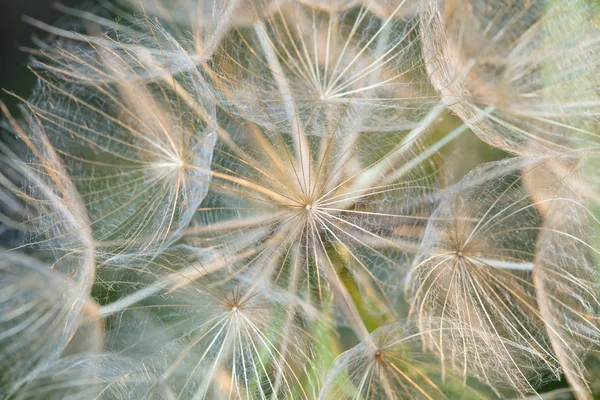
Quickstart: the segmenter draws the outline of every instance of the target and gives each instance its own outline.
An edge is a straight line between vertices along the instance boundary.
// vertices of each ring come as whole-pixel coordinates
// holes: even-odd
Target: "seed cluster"
[[[1,103],[7,140],[0,143],[0,233],[15,237],[0,254],[0,399],[435,399],[530,398],[561,386],[555,394],[590,400],[600,393],[600,283],[599,278],[600,142],[600,11],[591,0],[120,0],[100,1],[87,8],[56,7],[81,26],[78,32],[26,20],[51,36],[38,42],[30,67],[39,83],[14,118]]]

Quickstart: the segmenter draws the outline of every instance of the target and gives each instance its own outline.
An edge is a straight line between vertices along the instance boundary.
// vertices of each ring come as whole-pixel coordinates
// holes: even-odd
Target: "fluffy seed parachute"
[[[442,359],[456,357],[464,347],[473,346],[468,334],[455,337],[451,340],[440,332],[437,324],[446,320],[458,321],[498,339],[485,347],[497,347],[493,353],[485,357],[472,357],[467,361],[483,374],[482,379],[491,385],[507,385],[521,393],[529,392],[548,378],[541,371],[557,374],[560,365],[576,383],[582,378],[581,357],[598,339],[598,277],[588,261],[595,251],[583,227],[588,227],[586,208],[573,197],[574,193],[562,181],[562,177],[544,175],[545,161],[517,158],[482,166],[471,172],[443,199],[431,218],[418,255],[410,273],[411,313],[417,320],[422,330],[438,332],[426,336],[439,349]],[[504,346],[503,337],[528,349],[516,358],[510,349]],[[486,364],[493,359],[494,375],[500,375],[500,379],[490,378]],[[547,246],[548,242],[564,236],[563,246]],[[525,184],[533,178],[536,187]],[[548,285],[555,285],[553,292],[548,293]]]
[[[0,252],[0,391],[10,399],[256,399],[393,399],[496,398],[542,396],[547,382],[560,380],[578,400],[594,397],[594,353],[599,347],[598,222],[593,209],[598,203],[596,177],[598,112],[598,34],[596,10],[585,0],[551,1],[271,0],[99,0],[103,6],[85,10],[56,6],[81,22],[78,33],[28,19],[29,23],[54,35],[55,43],[40,42],[31,66],[39,81],[31,97],[21,103],[23,122],[8,116],[2,128],[21,142],[1,144],[0,215],[2,237],[21,229],[11,240],[18,248]]]
[[[572,148],[596,147],[598,143],[596,110],[599,104],[598,45],[599,32],[594,20],[595,12],[589,2],[576,0],[544,2],[511,0],[483,1],[446,1],[440,6],[437,0],[427,0],[420,19],[423,54],[433,84],[449,107],[483,140],[493,146],[518,154],[538,155],[542,152],[558,154]]]

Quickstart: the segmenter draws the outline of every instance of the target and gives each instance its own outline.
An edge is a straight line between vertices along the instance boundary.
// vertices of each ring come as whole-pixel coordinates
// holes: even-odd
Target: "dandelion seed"
[[[188,50],[195,55],[199,61],[207,60],[215,51],[223,37],[229,30],[237,27],[250,25],[259,19],[274,12],[275,9],[286,2],[281,0],[178,0],[174,1],[162,0],[121,0],[121,2],[157,18],[174,33],[180,43],[185,45],[190,43]]]
[[[93,51],[74,51],[60,50],[49,54],[51,61],[35,64],[41,71],[39,84],[34,95],[27,105],[49,136],[51,144],[60,156],[84,202],[90,217],[95,240],[109,257],[151,254],[174,240],[187,224],[206,193],[210,177],[208,170],[211,160],[216,128],[215,107],[199,74],[192,69],[174,65],[174,71],[185,69],[189,71],[166,79],[164,71],[170,71],[169,52],[158,61],[154,57],[145,57],[136,50],[144,44],[131,42],[135,49],[92,43]],[[195,98],[193,105],[180,97],[184,94]],[[153,82],[145,83],[145,75],[158,77]],[[194,62],[182,56],[173,63]],[[156,53],[162,48],[157,38],[154,43]]]
[[[7,393],[32,371],[58,358],[61,353],[65,351],[77,329],[83,324],[83,317],[94,318],[94,304],[90,301],[86,302],[76,286],[62,274],[52,270],[49,266],[23,254],[2,250],[0,257],[0,310],[2,316],[0,320],[0,365],[2,372],[0,379],[0,390]],[[89,337],[85,347],[93,349],[99,344]],[[65,265],[60,262],[54,266],[58,270]]]
[[[497,338],[493,352],[485,358],[474,356],[464,360],[467,369],[482,371],[480,379],[493,387],[509,387],[522,394],[534,392],[541,379],[557,372],[559,362],[543,329],[545,319],[536,302],[536,288],[532,276],[536,274],[537,236],[546,229],[538,208],[565,201],[558,194],[559,184],[555,181],[547,182],[544,187],[545,199],[534,200],[523,184],[520,169],[526,175],[544,166],[539,160],[510,159],[478,167],[468,175],[441,200],[439,208],[433,213],[420,250],[409,276],[411,313],[417,321],[424,319],[419,325],[424,332],[440,328],[428,324],[433,321],[447,321],[455,321]],[[442,338],[437,331],[428,338],[439,349],[443,362],[448,359],[454,360],[464,346],[476,346],[469,337]],[[517,360],[501,339],[520,344],[524,350]],[[486,366],[490,362],[495,366],[492,374]]]
[[[439,373],[439,362],[434,352],[423,351],[425,334],[418,331],[409,319],[380,327],[371,334],[369,338],[341,355],[336,361],[330,372],[319,397],[321,399],[430,399],[451,399],[453,388],[463,396],[473,396],[473,398],[485,398],[488,394],[465,385],[459,375],[447,375],[444,380]],[[455,331],[465,333],[469,327],[444,326],[443,335],[448,335]],[[466,352],[470,354],[473,349],[464,348]],[[478,336],[478,332],[474,332],[473,337]]]
[[[381,17],[375,16],[372,9],[378,2],[370,1],[356,9],[333,12],[320,11],[311,4],[304,5],[284,3],[249,27],[239,27],[227,34],[219,49],[205,68],[230,110],[267,127],[280,122],[290,122],[292,118],[306,120],[323,120],[332,125],[347,124],[364,131],[409,129],[414,128],[423,116],[437,104],[437,97],[428,91],[424,67],[419,58],[416,18],[398,19],[410,5],[405,1],[397,2],[389,14]],[[328,8],[335,2],[320,2]],[[349,8],[360,6],[356,1]]]
[[[230,135],[223,129],[213,155],[211,187],[199,210],[194,224],[186,230],[182,240],[191,246],[208,248],[220,252],[235,274],[253,268],[257,282],[272,281],[294,293],[303,293],[309,303],[318,304],[332,291],[345,309],[346,318],[360,336],[364,336],[365,330],[343,280],[346,275],[352,278],[368,300],[384,313],[392,313],[390,299],[397,297],[397,284],[407,269],[408,263],[426,219],[426,214],[433,201],[429,196],[435,181],[424,170],[427,159],[416,163],[411,143],[377,142],[385,138],[385,134],[361,137],[356,143],[348,143],[343,132],[334,131],[316,136],[312,130],[326,130],[327,126],[315,123],[302,126],[303,135],[291,140],[289,132],[263,130],[254,125]],[[372,153],[382,154],[377,158],[369,158]]]
[[[418,2],[414,0],[406,0],[401,8],[400,12],[396,11],[398,1],[388,0],[295,0],[299,3],[324,11],[331,13],[340,13],[359,6],[367,7],[376,15],[381,18],[393,16],[394,18],[409,17],[413,16],[418,11]]]
[[[1,389],[7,392],[18,387],[20,380],[29,374],[77,348],[97,349],[101,342],[100,325],[97,313],[97,304],[89,297],[95,277],[95,252],[88,219],[81,200],[54,151],[48,145],[48,140],[43,129],[35,118],[26,114],[27,122],[21,125],[11,117],[4,105],[0,105],[10,124],[7,128],[23,140],[30,152],[27,163],[19,158],[7,144],[0,144],[1,164],[4,177],[2,184],[12,191],[20,203],[19,209],[25,210],[23,223],[28,227],[28,240],[22,247],[46,256],[51,262],[42,262],[15,249],[0,251],[0,343]],[[89,337],[81,337],[82,330],[88,330]]]
[[[164,384],[172,388],[175,398],[277,398],[283,395],[295,398],[314,398],[310,384],[315,378],[311,360],[313,356],[311,340],[304,328],[306,322],[302,308],[279,295],[275,289],[253,286],[242,277],[231,279],[227,274],[219,273],[193,280],[187,280],[176,288],[164,289],[132,306],[119,311],[113,317],[118,323],[114,331],[108,333],[108,346],[119,352],[125,351],[142,354],[144,363],[151,366],[158,374],[154,381],[156,385]]]
[[[560,361],[565,375],[578,399],[591,399],[591,391],[584,361],[590,350],[598,347],[600,336],[600,299],[598,288],[600,283],[594,260],[598,253],[594,237],[599,224],[586,207],[585,202],[578,190],[581,177],[576,164],[571,160],[560,160],[551,160],[543,165],[543,170],[532,176],[535,182],[527,182],[533,197],[541,205],[539,209],[545,218],[537,239],[535,263],[533,277],[539,306],[551,342],[557,357]],[[554,198],[547,199],[548,193],[543,189],[548,183],[562,182],[561,189]]]
[[[0,143],[0,152],[2,158],[0,162],[3,175],[2,185],[16,197],[11,205],[18,208],[23,219],[20,223],[26,226],[31,239],[23,246],[54,251],[56,261],[64,262],[59,270],[80,286],[82,293],[88,293],[93,281],[95,271],[94,246],[88,217],[81,198],[75,188],[57,154],[50,145],[44,128],[34,116],[24,113],[25,122],[20,124],[9,113],[4,104],[0,103],[0,107],[10,124],[5,127],[22,140],[28,151],[28,156],[18,156],[9,144]]]
[[[480,1],[447,1],[440,4],[435,0],[427,0],[421,18],[421,37],[424,57],[432,83],[450,108],[483,140],[493,146],[518,154],[538,155],[542,152],[557,154],[568,149],[597,146],[598,136],[595,130],[599,100],[598,93],[599,31],[593,23],[595,12],[587,2],[576,0],[553,2],[524,2],[516,0]]]
[[[139,399],[158,400],[175,398],[171,390],[163,385],[156,384],[157,375],[149,368],[133,359],[117,355],[99,353],[65,357],[47,366],[30,378],[25,386],[8,398],[18,400],[32,400],[42,398],[51,400],[68,399]]]
[[[92,84],[97,83],[147,81],[154,82],[171,77],[175,74],[192,71],[202,60],[193,52],[184,47],[186,40],[180,41],[147,15],[139,19],[128,15],[127,24],[120,24],[112,20],[100,17],[92,13],[59,5],[60,10],[81,20],[90,32],[86,33],[75,32],[51,26],[30,18],[23,18],[30,24],[57,37],[57,42],[50,44],[39,41],[40,50],[33,52],[39,58],[32,60],[31,65],[41,70],[47,70],[80,83]]]

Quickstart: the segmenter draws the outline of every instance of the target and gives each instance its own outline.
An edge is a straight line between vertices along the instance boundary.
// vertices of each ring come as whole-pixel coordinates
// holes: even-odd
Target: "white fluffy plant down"
[[[598,179],[592,167],[598,158],[600,16],[593,1],[465,0],[101,0],[78,8],[56,5],[80,29],[74,30],[25,19],[51,37],[37,40],[30,66],[39,83],[14,113],[2,105],[4,140],[0,145],[0,240],[0,399],[395,399],[596,398],[600,393],[600,321]]]
[[[548,1],[493,0],[488,2],[465,0],[449,1],[425,0],[421,17],[423,55],[433,84],[443,100],[483,141],[512,153],[523,155],[556,154],[573,149],[597,146],[599,141],[596,110],[600,104],[598,88],[598,29],[593,2],[575,0]]]

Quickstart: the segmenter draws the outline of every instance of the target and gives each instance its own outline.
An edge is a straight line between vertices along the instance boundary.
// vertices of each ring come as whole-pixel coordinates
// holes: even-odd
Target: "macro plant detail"
[[[552,154],[583,147],[597,146],[598,135],[594,127],[598,117],[589,111],[598,104],[597,67],[593,54],[597,53],[597,30],[592,3],[576,1],[553,2],[537,1],[528,2],[505,0],[488,2],[458,1],[445,2],[441,6],[434,0],[427,0],[423,8],[421,20],[424,56],[432,82],[445,102],[483,141],[512,153],[524,155],[537,155],[541,152]]]
[[[586,256],[575,249],[581,246],[596,251],[588,242],[589,232],[579,231],[588,216],[577,195],[560,176],[546,175],[541,170],[547,168],[543,160],[514,158],[507,161],[486,164],[471,171],[447,196],[433,213],[408,280],[413,295],[410,314],[414,315],[421,330],[437,332],[442,329],[438,324],[448,320],[462,323],[495,339],[485,347],[497,349],[485,357],[473,357],[469,362],[485,375],[485,379],[493,387],[493,375],[502,375],[500,381],[526,392],[533,379],[525,374],[534,372],[537,379],[546,379],[542,371],[556,374],[557,363],[567,366],[559,353],[566,350],[571,365],[565,374],[581,372],[581,351],[592,348],[598,339],[598,326],[592,317],[598,308],[594,267]],[[451,333],[425,335],[427,341],[435,342],[442,358],[473,345],[470,338]],[[523,346],[519,362],[501,338]],[[563,245],[540,248],[540,241],[555,240],[557,236],[564,236]],[[550,318],[543,315],[556,307],[562,310]],[[553,345],[561,349],[569,342],[569,349],[550,351]],[[484,365],[491,362],[496,366],[488,372]],[[535,180],[535,184],[527,186],[528,180]],[[546,197],[549,192],[559,196]],[[579,340],[586,344],[578,348]],[[561,335],[573,336],[570,340]],[[567,268],[565,257],[570,260]]]
[[[70,26],[24,19],[49,37],[35,40],[29,67],[38,84],[14,112],[2,104],[0,224],[7,239],[0,254],[0,399],[394,399],[595,398],[600,395],[600,329],[598,137],[600,13],[592,0],[250,0],[100,0],[77,9],[57,4]]]

